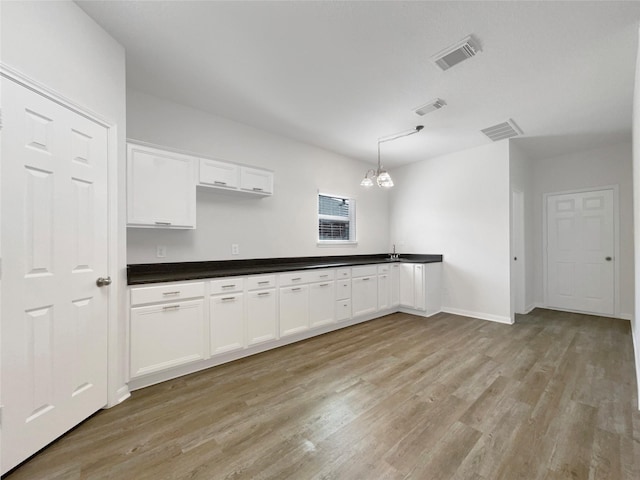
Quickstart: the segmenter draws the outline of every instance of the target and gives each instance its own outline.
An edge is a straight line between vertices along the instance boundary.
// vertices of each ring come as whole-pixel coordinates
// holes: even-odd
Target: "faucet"
[[[397,260],[399,257],[397,253],[396,252],[396,246],[397,245],[393,244],[393,253],[390,255],[390,259],[393,260]]]

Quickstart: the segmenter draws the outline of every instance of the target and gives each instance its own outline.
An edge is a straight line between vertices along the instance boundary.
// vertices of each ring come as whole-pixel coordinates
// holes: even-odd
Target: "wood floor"
[[[5,477],[9,480],[65,479],[207,479],[363,479],[478,480],[553,479],[640,480],[640,415],[638,411],[630,327],[627,321],[537,309],[511,326],[444,314],[426,319],[399,313],[135,392],[131,399],[114,408],[100,412]]]

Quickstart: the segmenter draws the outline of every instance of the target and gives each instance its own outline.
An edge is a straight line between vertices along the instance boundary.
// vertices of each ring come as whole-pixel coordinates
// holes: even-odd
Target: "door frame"
[[[618,318],[622,318],[620,315],[620,270],[619,264],[620,252],[620,242],[619,199],[619,184],[601,186],[567,190],[563,191],[543,193],[542,206],[543,217],[542,222],[542,257],[543,263],[542,267],[543,277],[543,308],[554,308],[548,306],[548,270],[547,266],[548,260],[548,233],[547,229],[548,213],[547,208],[548,198],[556,195],[573,194],[595,192],[606,190],[611,190],[613,194],[613,217],[614,271],[613,279],[614,283],[613,288],[614,296],[613,300],[614,308],[613,317]],[[592,313],[596,316],[601,314]],[[577,312],[580,313],[590,313],[588,312]]]
[[[511,195],[511,240],[510,244],[511,286],[511,320],[515,323],[515,314],[523,314],[527,313],[526,298],[526,278],[527,264],[525,230],[525,195],[523,191],[512,188]],[[517,256],[518,260],[513,259]]]
[[[104,127],[107,131],[107,256],[107,271],[103,274],[111,276],[113,282],[109,288],[107,303],[107,398],[105,398],[105,408],[112,407],[128,398],[130,393],[123,374],[125,358],[121,358],[123,354],[123,340],[127,337],[118,321],[120,311],[124,304],[119,300],[125,298],[126,282],[125,256],[119,251],[121,211],[119,197],[118,125],[112,123],[104,117],[4,63],[0,62],[0,76],[4,77]],[[0,359],[2,354],[0,349]]]

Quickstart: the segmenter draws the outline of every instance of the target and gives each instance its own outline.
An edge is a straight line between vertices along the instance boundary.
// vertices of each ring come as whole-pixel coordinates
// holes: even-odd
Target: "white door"
[[[1,188],[3,265],[2,293],[1,372],[3,413],[1,466],[4,473],[105,405],[107,401],[107,317],[108,288],[98,288],[96,279],[107,274],[107,129],[42,96],[2,77],[2,183]]]
[[[614,315],[614,219],[613,190],[596,191],[553,195],[547,196],[547,305],[554,308],[581,311],[590,313]]]

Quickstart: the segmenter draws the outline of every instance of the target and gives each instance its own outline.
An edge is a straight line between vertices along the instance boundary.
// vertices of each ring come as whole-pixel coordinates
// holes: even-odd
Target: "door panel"
[[[2,211],[3,225],[12,225],[2,229],[3,260],[2,305],[2,388],[3,418],[2,473],[11,468],[105,405],[107,400],[107,310],[108,290],[96,287],[96,277],[107,275],[107,129],[50,100],[3,77],[2,96]]]
[[[614,231],[613,190],[597,191],[555,195],[550,195],[547,199],[547,275],[548,305],[552,307],[601,314],[614,315]]]

